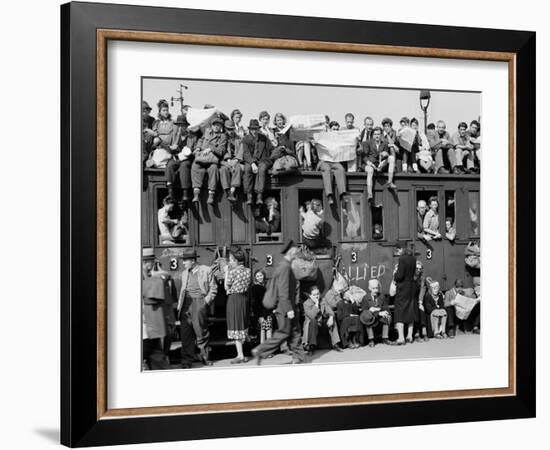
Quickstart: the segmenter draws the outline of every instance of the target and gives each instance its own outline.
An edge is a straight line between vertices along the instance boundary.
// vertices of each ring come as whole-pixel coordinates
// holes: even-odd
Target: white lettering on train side
[[[370,265],[365,262],[362,268],[360,265],[352,265],[342,268],[343,273],[347,273],[348,278],[350,281],[354,281],[367,280],[373,278],[377,279],[383,277],[387,270],[386,265],[382,263],[374,265]]]

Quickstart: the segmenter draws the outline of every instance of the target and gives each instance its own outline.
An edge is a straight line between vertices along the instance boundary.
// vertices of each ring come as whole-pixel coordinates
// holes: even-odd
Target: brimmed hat
[[[224,121],[219,117],[217,116],[212,119],[211,124],[213,125],[217,123],[221,124],[222,126],[224,125]]]
[[[226,120],[224,125],[226,129],[231,130],[235,129],[235,126],[232,120],[228,119],[229,120]]]
[[[393,125],[393,123],[392,119],[391,119],[387,117],[383,119],[381,123],[383,126],[386,123],[390,123],[388,124]]]
[[[183,260],[190,259],[197,259],[198,256],[196,250],[191,248],[187,248],[182,250],[179,256],[179,258]]]
[[[142,109],[145,109],[151,111],[152,109],[148,103],[147,101],[142,101]]]
[[[256,119],[251,119],[249,123],[249,129],[258,129],[260,128],[259,121]]]
[[[376,318],[373,313],[369,310],[365,310],[363,311],[362,311],[359,318],[360,322],[364,324],[366,327],[371,326],[376,322]]]
[[[144,260],[148,260],[155,259],[155,255],[154,250],[153,248],[143,248],[142,251],[142,259]]]
[[[174,123],[176,125],[189,125],[188,121],[187,120],[185,115],[181,115],[181,114],[177,116],[177,118]]]

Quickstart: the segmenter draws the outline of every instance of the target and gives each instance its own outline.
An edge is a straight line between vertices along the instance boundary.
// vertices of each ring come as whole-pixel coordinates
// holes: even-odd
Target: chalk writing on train
[[[387,271],[387,265],[383,263],[374,265],[365,263],[362,265],[358,265],[354,264],[347,267],[344,266],[342,269],[343,273],[346,274],[349,280],[352,281],[368,280],[372,278],[381,278]]]

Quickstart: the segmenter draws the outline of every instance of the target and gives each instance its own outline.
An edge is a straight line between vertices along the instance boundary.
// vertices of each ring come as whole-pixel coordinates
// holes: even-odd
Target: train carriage
[[[345,207],[338,199],[330,207],[325,196],[320,172],[308,171],[282,175],[273,175],[267,184],[264,199],[271,196],[277,199],[281,216],[280,230],[269,234],[256,232],[254,214],[240,191],[237,203],[231,205],[220,188],[216,194],[215,203],[209,206],[206,201],[207,194],[204,190],[199,205],[187,208],[187,233],[180,243],[161,244],[157,222],[157,212],[162,206],[162,199],[168,194],[163,170],[149,169],[145,171],[146,182],[142,197],[142,245],[153,247],[163,269],[171,273],[179,289],[181,266],[178,257],[182,247],[194,247],[197,251],[200,263],[209,265],[213,262],[217,249],[239,246],[248,252],[252,269],[263,268],[269,277],[282,256],[281,249],[290,238],[301,243],[301,217],[298,209],[313,198],[322,200],[325,220],[324,231],[325,246],[315,251],[320,274],[315,282],[323,292],[329,288],[333,277],[332,268],[339,255],[338,270],[347,275],[351,283],[366,289],[369,278],[379,278],[384,292],[388,291],[397,259],[394,255],[397,240],[409,242],[428,275],[439,281],[443,289],[449,289],[456,278],[463,278],[466,286],[472,286],[472,277],[479,274],[465,265],[465,249],[469,242],[479,239],[480,195],[479,175],[399,174],[395,176],[396,190],[385,189],[386,177],[374,177],[374,204],[367,203],[366,178],[365,173],[347,173],[348,195]],[[439,200],[440,233],[445,237],[445,218],[451,219],[457,232],[453,242],[446,239],[424,242],[417,238],[416,204],[418,200],[426,200],[435,196]],[[222,287],[212,310],[214,322],[224,323],[225,311],[225,294]],[[219,332],[220,339],[224,341],[223,332]]]

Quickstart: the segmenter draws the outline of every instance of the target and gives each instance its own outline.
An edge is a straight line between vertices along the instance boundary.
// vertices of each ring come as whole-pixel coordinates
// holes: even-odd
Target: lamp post
[[[187,90],[189,88],[188,87],[180,83],[180,87],[177,91],[179,95],[179,97],[171,97],[171,104],[172,108],[174,105],[174,101],[180,102],[180,112],[182,116],[184,112],[183,110],[184,104],[183,89]]]
[[[420,106],[424,114],[424,129],[425,135],[427,132],[427,110],[429,106],[431,97],[431,94],[429,90],[424,90],[420,91],[419,102],[420,100]]]

